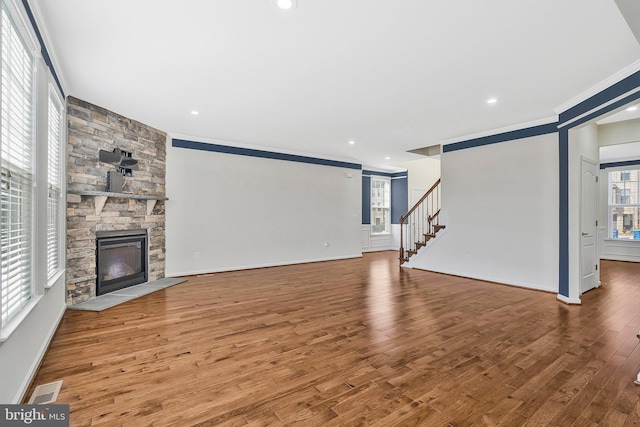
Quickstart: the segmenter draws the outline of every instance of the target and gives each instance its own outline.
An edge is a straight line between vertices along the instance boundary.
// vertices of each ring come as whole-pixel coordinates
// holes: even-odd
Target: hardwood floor
[[[369,425],[374,426],[624,426],[640,424],[640,387],[632,383],[640,369],[640,347],[636,334],[640,328],[640,264],[602,261],[602,287],[582,295],[583,306],[565,306],[551,294],[415,270],[399,269],[396,252],[381,252],[357,259],[215,274],[190,278],[187,282],[101,312],[66,311],[34,384],[65,380],[57,402],[70,404],[72,426],[193,426]]]

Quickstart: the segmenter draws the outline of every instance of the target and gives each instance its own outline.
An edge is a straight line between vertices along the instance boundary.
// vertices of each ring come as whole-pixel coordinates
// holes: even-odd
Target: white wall
[[[600,147],[606,146],[622,144],[640,141],[640,119],[635,119],[629,120],[605,124],[598,126],[598,139]]]
[[[399,167],[407,169],[408,177],[409,207],[412,207],[411,193],[413,189],[426,191],[439,179],[441,174],[440,159],[431,158],[425,157],[426,158],[398,164]]]
[[[558,288],[558,212],[559,208],[558,151],[557,135],[551,134],[445,153],[441,157],[443,218],[447,228],[441,232],[432,244],[413,257],[405,266],[555,292]]]
[[[20,403],[21,400],[38,368],[66,308],[65,297],[64,274],[51,288],[44,291],[43,295],[35,298],[35,303],[32,309],[7,340],[0,344],[0,370],[1,374],[0,403]]]
[[[167,154],[166,246],[167,250],[166,274],[170,276],[327,260],[361,256],[361,171],[359,170],[172,147],[168,140]]]

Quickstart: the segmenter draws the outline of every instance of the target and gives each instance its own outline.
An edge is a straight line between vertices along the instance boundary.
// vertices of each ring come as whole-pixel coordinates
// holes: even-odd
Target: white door
[[[581,220],[580,228],[581,232],[580,243],[580,267],[581,271],[580,280],[580,292],[583,293],[594,288],[598,285],[599,276],[597,268],[599,262],[597,248],[597,219],[598,169],[596,163],[588,159],[581,158]]]

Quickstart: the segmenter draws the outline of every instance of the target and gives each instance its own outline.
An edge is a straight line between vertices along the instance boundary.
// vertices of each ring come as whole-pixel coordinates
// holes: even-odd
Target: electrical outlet
[[[201,257],[201,253],[198,251],[196,251],[194,255],[195,260],[196,259],[199,259]]]

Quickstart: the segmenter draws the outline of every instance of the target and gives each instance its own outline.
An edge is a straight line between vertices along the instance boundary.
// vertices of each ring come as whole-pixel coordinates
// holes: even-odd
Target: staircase
[[[415,205],[408,212],[408,213],[400,218],[400,244],[399,253],[400,265],[408,261],[411,256],[416,254],[422,247],[426,246],[428,241],[435,238],[437,232],[446,227],[439,224],[440,204],[440,178],[435,183]]]

